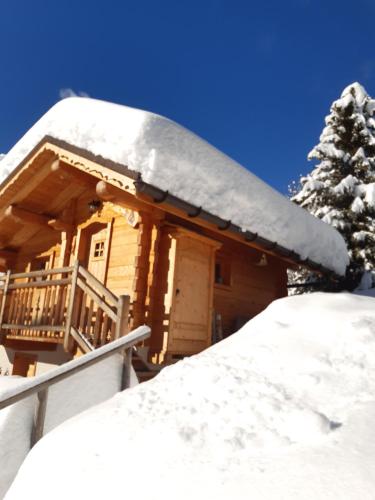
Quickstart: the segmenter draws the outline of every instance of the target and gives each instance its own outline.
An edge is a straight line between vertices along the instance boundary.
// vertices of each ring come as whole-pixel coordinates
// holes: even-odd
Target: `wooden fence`
[[[50,341],[64,344],[65,349],[70,350],[74,340],[85,353],[125,334],[129,331],[129,311],[130,307],[129,296],[124,295],[117,297],[90,273],[77,262],[73,266],[61,268],[12,274],[9,270],[5,275],[0,277],[0,331],[3,337],[8,335],[12,338],[26,339],[31,338],[43,341]]]

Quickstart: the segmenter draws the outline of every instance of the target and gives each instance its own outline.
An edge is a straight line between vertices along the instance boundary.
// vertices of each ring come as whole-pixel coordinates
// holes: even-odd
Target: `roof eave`
[[[184,212],[188,217],[200,219],[214,225],[220,230],[241,236],[246,243],[252,242],[262,249],[266,252],[271,252],[286,260],[310,269],[313,271],[324,274],[334,280],[342,280],[341,276],[321,264],[310,259],[303,259],[298,253],[279,244],[250,231],[243,231],[240,227],[209,212],[205,211],[202,207],[198,207],[154,186],[139,179],[134,182],[137,193],[141,193],[151,198],[154,203],[158,204],[163,203],[168,204]]]

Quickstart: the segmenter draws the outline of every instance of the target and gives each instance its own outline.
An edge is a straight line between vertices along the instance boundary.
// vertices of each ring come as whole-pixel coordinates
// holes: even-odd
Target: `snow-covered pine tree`
[[[319,162],[308,176],[300,178],[300,190],[293,195],[291,199],[317,217],[337,228],[346,241],[351,259],[347,274],[348,283],[354,286],[375,273],[375,100],[371,98],[359,83],[353,83],[344,89],[340,99],[333,102],[329,114],[324,121],[326,125],[320,137],[320,141],[308,155],[308,160],[315,160]],[[305,273],[293,277],[304,280],[310,277]]]

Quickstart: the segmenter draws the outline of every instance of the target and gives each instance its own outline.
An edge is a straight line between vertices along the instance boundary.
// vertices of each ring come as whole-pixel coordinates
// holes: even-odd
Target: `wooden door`
[[[20,353],[16,352],[14,357],[12,375],[16,375],[24,377],[30,377],[35,375],[36,369],[37,360],[37,356],[29,354]]]
[[[79,240],[78,258],[86,268],[101,284],[106,285],[109,251],[111,241],[112,225],[112,221],[106,224],[97,222],[91,224],[82,230]],[[79,305],[80,313],[79,324],[79,328],[86,338],[90,340],[95,346],[100,340],[100,335],[103,319],[102,309],[87,295]]]
[[[96,277],[101,283],[105,284],[106,273],[107,269],[108,245],[108,227],[106,226],[100,228],[89,236],[87,267],[88,271]]]
[[[213,300],[214,266],[216,249],[221,245],[216,242],[185,231],[181,234],[177,234],[176,239],[175,268],[172,295],[172,305],[170,313],[170,324],[167,350],[168,354],[191,354],[199,352],[211,344],[211,324]]]

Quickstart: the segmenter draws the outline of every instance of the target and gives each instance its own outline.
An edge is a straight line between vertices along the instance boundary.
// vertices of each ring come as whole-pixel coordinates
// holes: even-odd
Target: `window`
[[[104,256],[105,243],[104,240],[103,241],[99,241],[95,243],[94,247],[93,258],[98,259],[103,258]]]
[[[219,285],[230,286],[231,284],[231,270],[230,259],[228,255],[223,255],[217,254],[215,262],[215,284]]]

